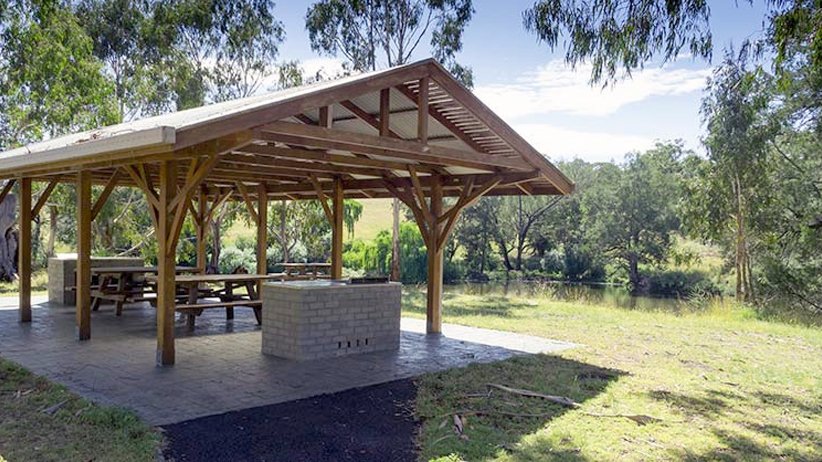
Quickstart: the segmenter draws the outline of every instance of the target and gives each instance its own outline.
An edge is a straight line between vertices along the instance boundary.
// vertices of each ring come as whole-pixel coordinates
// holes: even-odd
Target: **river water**
[[[506,281],[508,282],[463,283],[444,286],[444,292],[449,293],[473,295],[511,296],[529,298],[546,298],[554,300],[611,306],[620,308],[653,311],[680,312],[687,309],[689,303],[685,300],[673,298],[661,298],[630,294],[625,286],[608,285],[570,284],[553,282],[533,281]]]

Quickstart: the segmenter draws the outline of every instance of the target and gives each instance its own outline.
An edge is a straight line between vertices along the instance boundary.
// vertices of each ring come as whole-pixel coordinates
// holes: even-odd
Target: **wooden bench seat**
[[[205,309],[222,308],[226,308],[227,319],[233,319],[233,308],[238,307],[248,307],[253,309],[258,325],[262,322],[261,316],[262,300],[253,300],[243,299],[241,300],[207,302],[192,304],[176,304],[175,310],[187,315],[187,324],[190,329],[194,327],[196,317],[201,315]]]

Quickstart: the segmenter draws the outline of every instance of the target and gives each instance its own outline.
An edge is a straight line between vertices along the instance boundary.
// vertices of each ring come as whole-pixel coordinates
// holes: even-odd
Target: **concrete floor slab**
[[[447,324],[443,326],[443,335],[427,336],[423,320],[403,318],[400,350],[300,362],[263,355],[261,351],[261,334],[251,310],[236,309],[234,321],[226,321],[222,310],[209,310],[198,318],[195,330],[189,331],[180,317],[175,328],[177,363],[174,367],[155,367],[155,310],[146,304],[127,306],[121,318],[114,315],[112,306],[104,306],[92,314],[92,340],[83,342],[76,340],[73,307],[51,305],[42,297],[34,297],[33,323],[17,323],[17,298],[0,298],[0,355],[67,387],[78,394],[99,403],[130,408],[151,425],[159,425],[376,384],[479,362],[484,363],[506,359],[516,355],[554,352],[573,347],[573,344],[524,335]]]

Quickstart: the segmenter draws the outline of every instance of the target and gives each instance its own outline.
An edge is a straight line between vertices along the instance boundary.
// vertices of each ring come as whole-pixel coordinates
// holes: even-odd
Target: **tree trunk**
[[[32,232],[32,244],[31,248],[32,256],[33,268],[37,269],[41,267],[42,261],[38,260],[38,256],[40,255],[41,245],[41,240],[40,238],[42,229],[41,226],[41,220],[39,215],[34,218],[33,222],[34,224]]]
[[[211,235],[213,240],[212,247],[212,251],[209,268],[207,268],[206,272],[218,272],[221,249],[221,230],[222,214],[220,214],[214,218],[210,224],[211,228]]]
[[[745,260],[744,247],[745,235],[743,209],[741,189],[741,183],[737,174],[734,178],[733,186],[736,202],[736,225],[735,256],[736,278],[736,287],[735,296],[738,301],[746,301],[746,283],[745,285],[747,266]]]
[[[632,288],[632,292],[638,292],[640,288],[640,277],[638,267],[638,256],[632,253],[628,256],[629,266],[629,282]]]
[[[400,267],[400,254],[399,231],[400,212],[399,199],[394,198],[392,204],[393,219],[392,234],[392,248],[391,271],[390,279],[393,281],[399,281],[401,276]]]
[[[17,235],[14,228],[17,223],[17,196],[13,194],[8,194],[4,200],[0,203],[0,280],[11,281],[16,277],[17,259]]]
[[[290,250],[286,233],[288,204],[286,200],[282,200],[282,208],[279,227],[280,240],[282,249],[282,253],[283,263],[288,263],[290,259]]]
[[[58,210],[56,205],[49,205],[49,234],[47,244],[46,253],[47,257],[51,258],[55,256],[55,246],[57,230]]]
[[[511,263],[507,246],[506,246],[505,242],[502,238],[498,238],[498,243],[503,261],[506,271],[511,271],[514,269]]]

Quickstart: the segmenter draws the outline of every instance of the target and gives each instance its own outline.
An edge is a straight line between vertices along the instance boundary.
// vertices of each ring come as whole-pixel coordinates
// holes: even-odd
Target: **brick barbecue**
[[[397,349],[400,341],[400,321],[401,283],[350,284],[342,281],[315,281],[266,282],[263,286],[262,297],[263,301],[262,346],[263,353],[289,359],[304,360]]]

